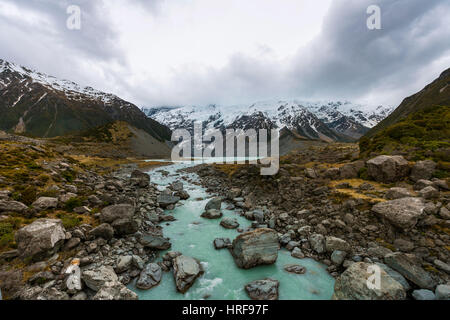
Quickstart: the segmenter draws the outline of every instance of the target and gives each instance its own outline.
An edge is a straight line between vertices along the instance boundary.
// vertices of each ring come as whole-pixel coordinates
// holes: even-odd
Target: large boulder
[[[195,281],[203,272],[202,268],[199,262],[193,258],[182,255],[180,255],[173,260],[173,269],[176,287],[179,292],[184,293],[192,286]]]
[[[411,170],[410,178],[415,182],[422,179],[427,180],[431,179],[435,171],[436,167],[437,166],[435,162],[431,160],[426,160],[424,161],[420,161],[414,164],[414,165]]]
[[[142,188],[148,187],[150,183],[150,176],[147,174],[139,170],[134,170],[131,175],[131,180],[132,184],[138,186]]]
[[[140,243],[146,248],[156,250],[166,250],[170,248],[171,246],[169,239],[163,238],[165,237],[150,235],[146,235],[141,239]]]
[[[26,205],[20,202],[11,200],[3,200],[1,201],[0,202],[0,213],[5,212],[12,212],[21,213],[25,212],[28,208]]]
[[[312,234],[309,238],[309,242],[311,247],[315,252],[319,253],[323,253],[325,250],[325,239],[323,235],[321,234]]]
[[[278,254],[278,237],[276,232],[271,229],[261,228],[263,229],[257,229],[241,234],[233,240],[231,252],[238,267],[248,269],[260,265],[265,265],[272,264],[277,260]]]
[[[414,255],[398,252],[394,252],[396,253],[389,254],[385,256],[384,260],[387,265],[398,272],[402,275],[407,279],[415,284],[419,287],[425,289],[433,290],[435,285],[434,281],[431,277],[428,272],[423,269],[419,263]]]
[[[351,179],[356,178],[358,177],[358,173],[361,169],[365,167],[365,162],[361,160],[350,163],[346,164],[343,166],[339,168],[339,174],[341,179]]]
[[[232,244],[231,245],[231,240],[228,238],[215,238],[213,242],[215,249],[219,250],[222,249],[227,248],[231,248]]]
[[[325,247],[326,251],[331,253],[332,252],[336,250],[341,250],[339,251],[347,252],[351,251],[351,248],[349,244],[344,240],[336,237],[328,236],[327,236],[325,240]]]
[[[118,277],[115,272],[113,268],[108,266],[102,266],[98,268],[87,269],[82,271],[82,279],[86,285],[88,287],[94,291],[98,291],[108,283],[118,282]]]
[[[221,208],[222,198],[218,197],[212,198],[214,199],[209,200],[205,207],[205,211],[212,210],[210,209],[220,210]]]
[[[99,237],[104,238],[102,239],[108,240],[112,239],[112,238],[114,234],[114,230],[113,228],[110,224],[104,223],[100,225],[89,231],[89,235],[91,235],[96,238]]]
[[[111,223],[118,219],[128,218],[132,218],[135,212],[135,210],[133,206],[129,204],[120,204],[116,205],[108,206],[101,211],[100,216],[99,218],[102,223]]]
[[[257,280],[249,283],[245,286],[245,290],[250,298],[253,300],[278,300],[279,284],[278,280],[268,279],[264,280]]]
[[[336,279],[333,298],[339,300],[404,300],[406,297],[406,293],[403,286],[386,273],[383,269],[378,266],[369,264],[362,262],[352,264]],[[377,271],[380,277],[379,286],[377,286],[377,280],[373,281],[372,277],[376,277]],[[368,283],[374,285],[369,287]],[[374,268],[371,271],[370,267]]]
[[[412,196],[411,192],[407,189],[406,188],[394,187],[395,188],[391,188],[386,192],[385,197],[386,199],[391,200],[399,199],[407,197],[412,197]]]
[[[139,228],[139,225],[137,221],[130,218],[121,218],[123,219],[118,219],[113,222],[112,222],[111,226],[112,226],[116,235],[122,236],[130,234],[133,234],[137,232]]]
[[[32,223],[18,230],[15,235],[15,239],[20,256],[24,258],[30,258],[33,260],[38,260],[53,254],[59,250],[63,244],[66,237],[66,232],[60,219],[38,219]]]
[[[180,197],[171,195],[169,194],[160,194],[157,198],[157,202],[158,202],[161,208],[166,208],[170,206],[171,205],[173,205],[180,201]]]
[[[49,197],[41,197],[32,203],[32,207],[40,211],[57,208],[56,207],[58,206],[58,200],[57,198]]]
[[[162,278],[162,270],[160,266],[158,264],[154,263],[150,263],[145,266],[145,267],[141,272],[139,278],[136,283],[136,287],[143,290],[147,290],[159,284]]]
[[[423,201],[419,198],[405,197],[407,198],[403,198],[379,203],[372,207],[372,211],[376,214],[390,222],[393,225],[405,231],[412,229],[417,223],[419,218],[423,216],[425,207]]]
[[[222,212],[218,210],[214,209],[210,209],[205,211],[201,214],[201,217],[208,219],[217,219],[221,217],[222,217]]]
[[[409,166],[408,161],[401,156],[392,156],[382,155],[367,161],[368,175],[376,181],[386,183],[390,183],[398,181],[408,176],[409,170]]]
[[[239,223],[237,222],[236,218],[230,217],[226,217],[222,219],[220,223],[221,226],[227,229],[235,229],[239,227]]]

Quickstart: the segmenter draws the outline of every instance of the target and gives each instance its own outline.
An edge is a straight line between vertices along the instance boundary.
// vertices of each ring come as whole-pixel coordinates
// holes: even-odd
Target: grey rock
[[[365,162],[361,160],[350,163],[348,163],[341,167],[339,169],[340,178],[343,179],[350,179],[357,178],[359,170],[360,170],[365,167]]]
[[[82,279],[86,285],[88,287],[93,290],[97,292],[108,283],[118,283],[118,278],[112,267],[106,266],[102,266],[98,268],[88,269],[82,271]]]
[[[407,293],[411,288],[411,287],[409,283],[402,275],[385,264],[381,263],[376,263],[376,265],[380,266],[385,272],[395,280],[401,284]]]
[[[291,256],[298,259],[302,259],[306,257],[305,256],[303,252],[302,252],[300,248],[297,247],[293,249],[291,253]]]
[[[340,266],[344,261],[347,254],[346,252],[338,250],[334,250],[331,256],[331,260],[335,265]]]
[[[121,218],[123,219],[118,219],[113,222],[112,222],[111,226],[113,227],[115,234],[120,235],[118,236],[124,235],[133,234],[137,232],[139,228],[137,221],[130,218]]]
[[[435,187],[429,186],[424,188],[417,193],[421,194],[419,195],[425,199],[431,199],[439,197],[439,191],[434,188]]]
[[[431,179],[436,168],[436,164],[434,161],[430,160],[426,160],[424,161],[420,161],[418,162],[412,167],[411,172],[410,178],[415,182],[421,179],[423,179],[427,180]]]
[[[104,223],[89,231],[89,234],[96,238],[99,237],[104,238],[102,239],[108,240],[112,239],[114,234],[114,230],[112,226],[111,225],[107,223]]]
[[[162,208],[166,208],[177,203],[181,200],[180,197],[166,194],[161,194],[157,197],[157,201]]]
[[[133,257],[130,255],[125,255],[127,256],[123,256],[119,257],[117,264],[115,268],[115,272],[119,274],[129,270],[131,268],[133,261]]]
[[[198,261],[193,258],[182,255],[180,255],[173,260],[174,277],[175,279],[176,287],[179,292],[184,293],[192,286],[195,281],[203,272],[202,268]]]
[[[408,162],[401,156],[392,156],[382,155],[367,161],[368,175],[376,181],[380,182],[389,183],[398,181],[408,176],[409,170],[409,166]]]
[[[386,192],[385,197],[385,198],[389,200],[393,200],[412,196],[411,192],[407,189],[406,188],[402,188],[394,187],[395,188],[391,188]]]
[[[57,198],[49,197],[40,197],[35,201],[33,202],[32,207],[40,211],[57,208],[56,207],[58,206],[58,200]]]
[[[146,235],[141,239],[140,243],[146,248],[157,250],[166,250],[170,248],[171,244],[169,240],[163,237],[151,235]]]
[[[323,235],[319,234],[312,234],[309,238],[309,242],[313,250],[318,253],[323,253],[325,250],[325,239]]]
[[[284,266],[284,270],[290,273],[299,274],[305,274],[306,272],[306,268],[303,266],[296,264],[289,264]]]
[[[222,217],[222,215],[221,211],[214,209],[209,209],[202,213],[201,217],[209,219],[217,219],[221,217]]]
[[[417,290],[414,290],[412,293],[412,297],[416,300],[434,300],[436,299],[435,295],[432,291],[425,289],[421,289]]]
[[[210,200],[209,200],[205,207],[205,211],[212,210],[210,209],[220,210],[221,208],[222,199],[220,197],[216,197]]]
[[[263,280],[257,280],[249,283],[245,285],[245,289],[249,297],[253,300],[277,300],[279,295],[278,291],[279,289],[279,283],[277,280],[269,279]]]
[[[11,200],[1,200],[0,203],[0,212],[13,212],[22,213],[29,209],[28,208],[25,204],[24,204],[20,202]]]
[[[231,217],[226,217],[222,219],[220,223],[221,226],[227,229],[235,229],[239,227],[239,224],[235,218]]]
[[[214,241],[214,246],[216,250],[227,248],[231,248],[232,244],[231,245],[231,240],[228,238],[216,238]]]
[[[111,223],[118,219],[131,218],[133,217],[135,210],[133,206],[128,204],[118,204],[120,205],[115,205],[109,206],[103,209],[100,214],[100,221],[103,223]]]
[[[438,285],[436,288],[435,293],[436,299],[439,300],[450,300],[450,285]]]
[[[325,239],[325,248],[327,252],[332,252],[336,250],[344,251],[346,252],[350,252],[351,248],[349,244],[344,240],[336,237],[328,236]]]
[[[441,270],[447,273],[448,274],[450,274],[450,265],[438,259],[435,259],[433,262],[436,267]]]
[[[148,290],[159,284],[162,278],[162,270],[160,266],[158,264],[154,263],[150,263],[145,266],[145,267],[141,272],[138,280],[136,283],[136,287],[143,290]]]
[[[131,175],[131,181],[133,184],[142,188],[145,188],[149,186],[150,182],[150,177],[149,175],[138,170],[134,170]]]
[[[388,221],[393,225],[405,231],[409,230],[414,227],[417,223],[419,218],[423,216],[425,207],[421,199],[408,197],[384,202],[380,202],[372,207],[372,211]]]

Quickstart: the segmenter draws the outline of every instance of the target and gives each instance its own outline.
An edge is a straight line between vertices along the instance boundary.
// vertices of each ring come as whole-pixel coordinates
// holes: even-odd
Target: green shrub
[[[68,214],[58,213],[57,216],[61,220],[64,227],[64,228],[69,230],[74,228],[78,226],[82,223],[82,218],[81,218],[76,215],[72,214]]]
[[[74,209],[78,207],[82,206],[82,201],[80,198],[76,197],[68,200],[65,204],[65,210],[70,211],[68,212],[73,212]]]

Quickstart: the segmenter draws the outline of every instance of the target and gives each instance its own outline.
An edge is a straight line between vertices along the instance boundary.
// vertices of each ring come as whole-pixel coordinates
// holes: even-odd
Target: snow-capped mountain
[[[371,107],[353,104],[349,102],[308,102],[293,100],[291,101],[271,101],[259,102],[249,105],[220,106],[216,105],[176,107],[162,107],[143,109],[146,114],[157,121],[165,124],[173,130],[179,128],[192,129],[194,121],[202,121],[206,130],[214,128],[218,129],[235,128],[245,129],[254,128],[276,128],[281,129],[286,128],[300,136],[309,139],[317,139],[325,141],[346,141],[359,138],[391,112],[393,108],[379,107]]]
[[[101,126],[114,121],[124,121],[137,128],[143,130],[160,141],[170,140],[170,129],[147,117],[138,107],[112,94],[102,92],[89,87],[83,87],[71,81],[59,79],[0,59],[0,115],[0,130],[18,133],[25,133],[36,136],[45,137],[52,137],[82,131]]]

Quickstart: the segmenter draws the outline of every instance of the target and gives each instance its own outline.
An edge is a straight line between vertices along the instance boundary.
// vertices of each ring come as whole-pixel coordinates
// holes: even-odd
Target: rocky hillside
[[[126,122],[138,129],[144,131],[158,141],[170,141],[170,129],[147,117],[141,110],[131,103],[125,101],[114,95],[101,92],[89,87],[84,88],[70,81],[58,79],[0,59],[0,112],[2,116],[0,120],[0,130],[40,137],[53,137],[88,130],[117,120]]]

